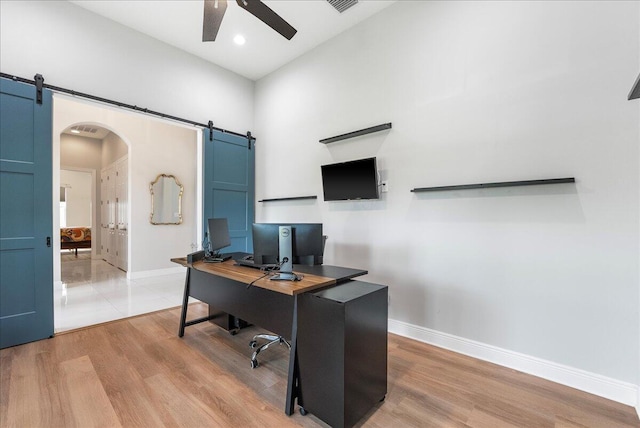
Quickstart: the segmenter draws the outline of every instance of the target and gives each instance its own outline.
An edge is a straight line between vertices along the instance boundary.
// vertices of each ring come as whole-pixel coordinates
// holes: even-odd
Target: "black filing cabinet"
[[[299,403],[305,411],[311,413],[335,428],[350,427],[355,424],[385,397],[387,389],[387,341],[388,287],[359,281],[351,281],[316,292],[305,293],[299,297],[297,353],[299,358],[300,394]]]

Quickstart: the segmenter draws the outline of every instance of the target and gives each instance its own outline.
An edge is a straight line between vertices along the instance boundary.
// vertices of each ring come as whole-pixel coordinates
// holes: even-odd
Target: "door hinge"
[[[47,247],[51,247],[51,237],[47,237],[46,239],[46,243]]]

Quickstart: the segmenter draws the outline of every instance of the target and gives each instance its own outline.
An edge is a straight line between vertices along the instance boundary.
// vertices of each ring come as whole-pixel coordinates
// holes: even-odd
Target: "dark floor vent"
[[[327,0],[329,4],[331,4],[337,11],[341,13],[358,3],[358,0]]]

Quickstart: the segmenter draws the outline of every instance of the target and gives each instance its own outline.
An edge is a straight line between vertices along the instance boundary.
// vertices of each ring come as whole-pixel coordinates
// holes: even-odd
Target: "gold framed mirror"
[[[154,181],[150,184],[151,200],[151,206],[150,223],[154,225],[176,225],[182,223],[182,203],[183,187],[173,175],[159,174]]]

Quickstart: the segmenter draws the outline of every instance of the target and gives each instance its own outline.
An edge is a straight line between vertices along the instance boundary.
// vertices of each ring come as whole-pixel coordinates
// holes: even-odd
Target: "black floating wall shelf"
[[[343,140],[360,136],[385,130],[392,128],[392,122],[383,124],[368,128],[336,136],[320,140],[319,142],[325,144],[331,143]]]
[[[437,191],[460,190],[486,188],[509,187],[519,186],[542,185],[553,184],[572,183],[576,182],[574,177],[570,177],[568,178],[563,178],[547,179],[535,180],[517,181],[503,182],[485,183],[461,185],[417,188],[412,189],[411,192],[426,192]]]
[[[302,200],[317,199],[317,196],[298,196],[300,197],[296,197],[276,198],[259,200],[258,202],[264,202],[281,201]]]

